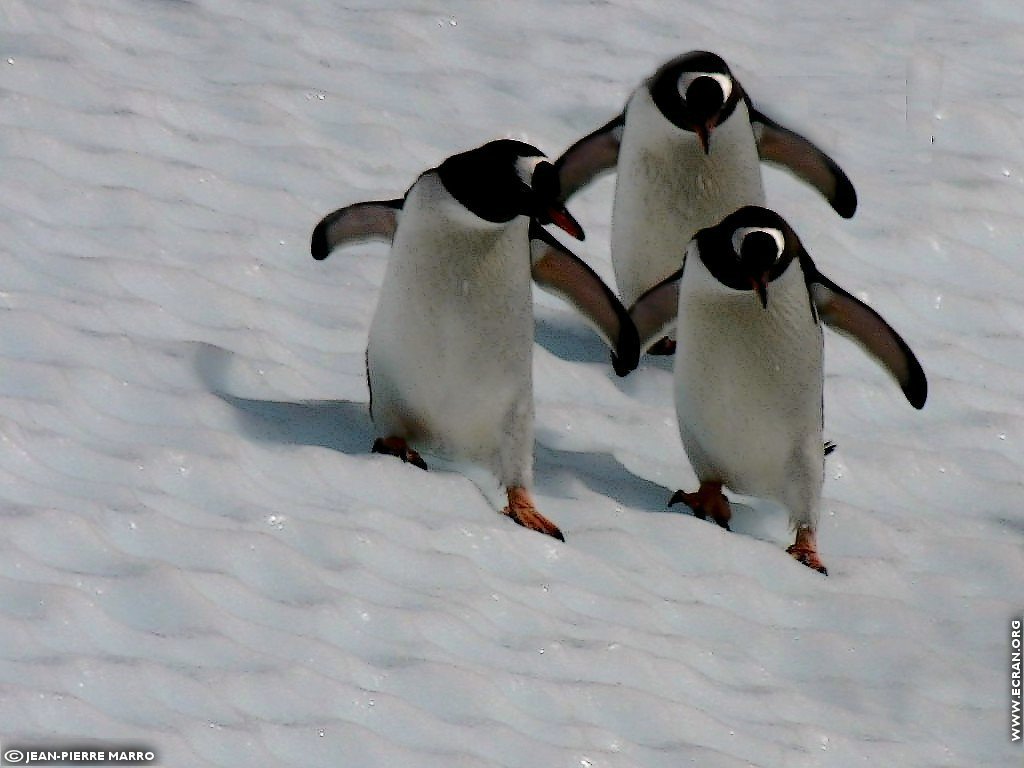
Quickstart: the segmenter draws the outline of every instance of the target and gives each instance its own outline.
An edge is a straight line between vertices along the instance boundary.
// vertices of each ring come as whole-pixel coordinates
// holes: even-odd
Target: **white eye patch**
[[[532,187],[532,182],[533,174],[538,164],[546,160],[544,156],[531,156],[529,157],[519,157],[516,161],[516,172],[519,177],[528,187]]]
[[[696,80],[703,77],[707,77],[717,82],[722,91],[723,97],[723,102],[729,100],[733,87],[733,83],[731,78],[727,75],[721,73],[703,72],[684,72],[680,77],[677,85],[680,95],[685,99],[687,90],[692,83]]]
[[[743,242],[748,235],[757,232],[767,234],[772,237],[776,244],[776,253],[775,258],[777,260],[784,250],[785,242],[784,235],[779,229],[771,228],[749,227],[740,227],[735,230],[732,236],[732,243],[734,251],[738,256],[742,251]]]

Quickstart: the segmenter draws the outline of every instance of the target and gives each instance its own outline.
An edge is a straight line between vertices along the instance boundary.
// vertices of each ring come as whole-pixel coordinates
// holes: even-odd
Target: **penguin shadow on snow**
[[[241,433],[251,440],[276,444],[317,446],[354,456],[370,456],[375,434],[367,403],[341,400],[281,401],[244,397],[230,393],[230,367],[235,354],[222,348],[207,344],[198,344],[194,360],[195,368],[206,389],[234,409]],[[635,475],[609,454],[567,451],[548,447],[538,441],[535,445],[535,482],[537,490],[554,497],[567,495],[566,486],[574,481],[628,509],[689,516],[689,510],[681,505],[667,506],[673,490]],[[767,516],[758,501],[757,508],[741,502],[733,502],[732,531],[774,542],[784,524],[780,510]],[[566,341],[566,350],[578,349]],[[680,537],[685,536],[686,527],[680,527]],[[449,471],[443,461],[440,471]],[[586,328],[577,331],[582,339]]]
[[[372,456],[370,449],[376,436],[366,403],[339,400],[282,401],[243,397],[231,393],[230,372],[234,353],[212,345],[199,344],[195,356],[195,367],[206,389],[234,410],[241,433],[254,441],[280,444],[317,446],[355,456]],[[565,451],[546,447],[538,441],[535,446],[535,473],[537,489],[553,496],[565,495],[565,486],[575,478],[596,493],[611,499],[624,507],[664,512],[671,491],[634,475],[608,454]],[[443,462],[436,468],[446,472],[449,467]]]
[[[280,401],[243,397],[231,393],[230,368],[235,353],[212,345],[198,344],[195,358],[195,367],[206,389],[235,410],[242,434],[253,440],[283,444],[318,446],[351,455],[372,455],[370,450],[376,436],[367,403],[341,400]],[[667,494],[661,487],[634,476],[607,454],[578,453],[547,448],[537,442],[535,463],[538,473],[538,485],[556,495],[564,480],[555,478],[568,472],[580,477],[588,487],[625,505],[642,507],[664,505]],[[445,460],[432,457],[441,462],[440,470],[448,469]]]
[[[535,327],[534,331],[536,343],[561,360],[576,363],[591,363],[605,365],[611,371],[611,362],[608,348],[586,323],[568,311],[552,310],[537,307],[535,311]],[[673,358],[669,356],[642,355],[640,362],[640,368],[647,366],[672,372]],[[637,373],[633,372],[629,377],[614,377],[613,381],[621,389],[630,390],[632,382],[636,380]]]
[[[228,374],[234,353],[212,345],[200,344],[195,357],[195,367],[207,390],[234,409],[242,434],[255,441],[285,444],[319,446],[350,455],[369,455],[375,434],[366,403],[339,400],[279,401],[242,397],[231,393]]]
[[[535,445],[535,486],[538,491],[555,498],[572,496],[571,484],[578,481],[595,494],[610,499],[625,509],[655,514],[665,514],[693,518],[691,510],[683,504],[668,505],[675,490],[637,475],[609,454],[571,451],[548,447],[539,438]],[[769,501],[729,495],[733,515],[730,524],[730,531],[760,540],[777,544],[785,538],[788,525],[785,510]],[[683,543],[689,528],[681,524],[677,532]],[[712,521],[700,521],[694,518],[694,522],[714,526]],[[566,534],[571,539],[571,529]]]
[[[583,323],[567,312],[542,310],[539,306],[535,310],[535,324],[534,333],[536,342],[556,357],[569,362],[596,363],[608,363],[609,359],[608,347]]]
[[[662,486],[636,476],[609,454],[567,451],[548,447],[538,441],[535,445],[535,484],[537,490],[551,496],[562,497],[571,495],[567,488],[574,481],[580,482],[594,493],[612,500],[619,505],[625,508],[655,511],[665,511],[669,495]]]

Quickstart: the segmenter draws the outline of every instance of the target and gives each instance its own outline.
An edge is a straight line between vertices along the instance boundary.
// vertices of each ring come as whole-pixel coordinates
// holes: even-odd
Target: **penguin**
[[[817,189],[841,217],[852,218],[858,203],[853,185],[839,166],[806,138],[776,123],[756,108],[723,59],[707,51],[691,51],[665,63],[632,93],[621,115],[575,143],[556,162],[564,199],[613,167],[617,173],[611,227],[611,256],[618,292],[627,307],[678,267],[678,242],[686,242],[700,229],[717,224],[725,215],[742,206],[766,204],[759,162],[764,161],[782,166]],[[673,346],[666,336],[650,352],[670,355]]]
[[[389,260],[367,340],[366,363],[371,418],[378,433],[372,451],[392,455],[423,469],[428,467],[418,451],[426,449],[447,457],[472,461],[489,469],[505,489],[509,502],[503,512],[519,525],[565,540],[560,529],[538,511],[531,495],[533,452],[532,344],[534,332],[531,281],[568,301],[590,322],[612,350],[613,366],[620,376],[636,368],[640,354],[636,330],[625,308],[597,274],[541,226],[552,223],[580,241],[584,231],[560,201],[559,179],[554,166],[536,146],[504,138],[448,158],[420,175],[401,199],[357,203],[330,213],[317,224],[311,238],[311,256],[322,261],[334,248],[368,239],[391,241]]]
[[[824,479],[823,422],[823,324],[854,339],[895,378],[912,407],[922,409],[927,398],[927,377],[910,347],[878,313],[820,273],[793,230],[779,214],[759,206],[745,206],[725,217],[718,225],[700,230],[687,246],[681,268],[645,294],[629,309],[643,345],[658,337],[678,317],[674,371],[675,406],[682,443],[701,485],[696,492],[678,491],[669,502],[687,504],[697,516],[728,528],[731,511],[723,487],[740,494],[775,500],[787,509],[796,539],[787,551],[801,563],[827,574],[817,550],[816,535],[819,502]]]

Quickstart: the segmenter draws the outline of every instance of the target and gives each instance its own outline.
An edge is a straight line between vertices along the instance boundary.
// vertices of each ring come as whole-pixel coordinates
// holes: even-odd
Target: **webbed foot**
[[[817,550],[815,532],[808,528],[798,528],[795,543],[785,550],[799,562],[825,575],[829,573],[820,559]]]
[[[650,347],[647,351],[649,355],[670,356],[675,354],[677,342],[667,336],[662,338]]]
[[[401,459],[404,463],[409,463],[422,469],[427,471],[427,465],[420,455],[410,447],[404,438],[392,436],[384,438],[378,438],[374,441],[371,451],[376,453],[395,456]]]
[[[709,517],[716,523],[727,530],[731,530],[729,524],[731,517],[731,508],[727,499],[721,491],[722,486],[721,482],[702,482],[697,492],[688,493],[678,489],[669,502],[669,507],[680,502],[690,507],[694,515],[700,519],[705,519]]]
[[[509,505],[501,511],[518,524],[528,529],[540,532],[553,537],[561,541],[565,540],[559,528],[538,511],[529,493],[523,486],[512,486],[507,489]]]

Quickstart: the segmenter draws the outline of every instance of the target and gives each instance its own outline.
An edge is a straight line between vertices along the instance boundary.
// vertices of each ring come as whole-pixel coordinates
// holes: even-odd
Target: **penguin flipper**
[[[404,202],[403,198],[398,200],[361,202],[337,210],[327,215],[316,226],[311,237],[311,254],[315,260],[325,260],[333,249],[339,246],[373,239],[392,240],[397,227],[398,215]]]
[[[555,166],[558,173],[561,187],[561,200],[566,201],[578,190],[615,166],[617,161],[625,117],[624,112],[600,128],[577,141],[556,160]]]
[[[626,310],[612,291],[588,265],[563,246],[539,225],[534,222],[531,226],[531,271],[534,281],[542,288],[558,296],[576,308],[592,325],[612,351],[613,366],[618,376],[624,376],[637,367],[640,353],[636,329]]]
[[[647,291],[633,304],[629,311],[630,316],[636,326],[642,350],[648,350],[650,346],[670,333],[675,324],[678,311],[679,297],[679,282],[683,274],[685,265],[681,268]]]
[[[832,329],[854,340],[883,366],[898,382],[911,405],[920,410],[926,402],[928,386],[926,376],[917,358],[904,340],[877,312],[819,273],[815,273],[809,285],[811,298],[821,320]]]
[[[851,218],[857,209],[857,198],[855,190],[848,177],[832,159],[806,138],[778,124],[751,106],[750,114],[760,159],[783,166],[819,191],[842,218]]]

